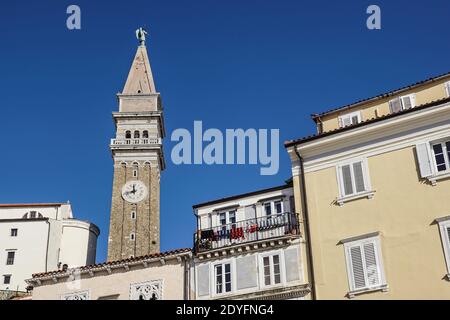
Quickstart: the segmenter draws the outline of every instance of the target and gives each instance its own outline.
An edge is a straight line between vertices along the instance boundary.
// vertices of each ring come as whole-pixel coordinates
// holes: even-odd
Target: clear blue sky
[[[314,133],[315,129],[309,115],[371,96],[436,75],[450,71],[450,29],[448,25],[450,10],[449,0],[421,1],[265,1],[259,0],[229,1],[62,1],[24,1],[0,5],[0,70],[1,116],[0,203],[71,201],[76,217],[94,222],[102,229],[98,245],[98,261],[105,260],[107,241],[113,167],[108,145],[115,132],[110,112],[117,110],[116,93],[122,90],[137,44],[133,30],[144,24],[150,32],[148,47],[156,86],[163,99],[168,137],[175,128],[192,128],[194,120],[202,120],[204,127],[225,128],[280,128],[281,141]],[[192,246],[192,235],[196,225],[191,206],[204,201],[281,184],[290,176],[290,164],[284,148],[280,143],[280,172],[274,176],[260,176],[258,166],[175,166],[170,161],[171,142],[167,138],[164,145],[168,165],[161,178],[161,226],[162,250]],[[66,7],[71,4],[80,5],[82,13],[82,31],[69,31],[66,27]],[[382,13],[382,31],[369,31],[366,27],[366,7],[371,4],[380,5]]]

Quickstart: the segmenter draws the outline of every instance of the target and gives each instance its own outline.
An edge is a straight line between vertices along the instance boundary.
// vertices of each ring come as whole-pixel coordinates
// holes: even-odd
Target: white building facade
[[[71,205],[67,203],[45,203],[43,204],[0,204],[0,292],[25,291],[27,286],[25,280],[30,278],[33,273],[44,272],[60,269],[64,267],[75,267],[95,263],[97,239],[99,232],[98,227],[91,223],[74,219],[72,213]]]
[[[201,300],[210,299],[303,299],[309,295],[310,290],[304,273],[301,228],[293,203],[293,188],[289,183],[282,186],[195,205],[194,209],[198,222],[198,230],[194,237],[194,254],[191,273],[191,286],[194,292],[193,298]]]

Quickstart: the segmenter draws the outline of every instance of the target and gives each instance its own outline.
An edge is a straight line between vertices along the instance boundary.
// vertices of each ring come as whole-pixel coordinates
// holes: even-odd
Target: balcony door
[[[225,231],[227,230],[231,230],[234,226],[235,228],[236,220],[236,210],[232,210],[228,211],[221,212],[218,214],[219,222],[219,226],[221,226],[221,229]]]

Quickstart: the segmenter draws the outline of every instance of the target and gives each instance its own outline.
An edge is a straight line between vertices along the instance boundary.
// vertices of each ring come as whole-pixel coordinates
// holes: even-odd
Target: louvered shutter
[[[447,226],[446,229],[447,237],[447,241],[449,242],[447,242],[450,246],[450,226]]]
[[[353,279],[352,278],[354,289],[357,289],[364,288],[366,285],[364,270],[363,258],[362,256],[361,247],[362,246],[358,245],[356,246],[350,247],[350,256],[352,273]]]
[[[361,192],[365,191],[365,186],[363,170],[362,166],[362,162],[357,162],[353,164],[353,169],[354,173],[355,181],[356,192]]]
[[[346,116],[342,118],[343,125],[344,127],[348,126],[352,124],[351,122],[351,118],[348,116]]]
[[[380,284],[380,278],[377,258],[376,255],[376,248],[374,243],[368,243],[364,244],[364,255],[366,268],[366,272],[368,284],[368,286],[375,286]]]
[[[352,117],[352,122],[351,120],[352,124],[356,124],[359,123],[359,119],[357,115],[356,115]]]
[[[447,97],[450,97],[450,82],[448,82],[445,84]]]
[[[350,165],[345,165],[341,167],[342,175],[343,187],[344,195],[354,194],[353,193],[353,189],[351,173]]]
[[[390,112],[393,113],[400,112],[402,110],[402,106],[400,98],[396,98],[390,101],[389,100]]]
[[[416,149],[417,159],[419,163],[420,173],[422,178],[424,178],[432,175],[433,172],[429,154],[428,147],[427,143],[416,144]]]
[[[408,109],[412,108],[412,100],[411,102],[410,96],[406,96],[402,98],[402,101],[403,109]]]

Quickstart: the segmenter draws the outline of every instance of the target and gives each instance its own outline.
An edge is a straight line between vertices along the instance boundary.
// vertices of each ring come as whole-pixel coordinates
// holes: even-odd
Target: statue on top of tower
[[[141,27],[140,28],[136,30],[136,36],[139,41],[140,45],[145,45],[146,35],[149,33],[146,30]]]

